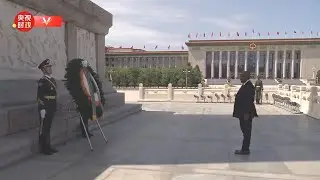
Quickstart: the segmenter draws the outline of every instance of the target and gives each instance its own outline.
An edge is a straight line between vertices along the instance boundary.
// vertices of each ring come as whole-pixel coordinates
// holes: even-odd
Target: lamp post
[[[188,73],[192,72],[191,71],[187,69],[186,70],[182,71],[186,73],[186,89],[188,86]]]
[[[313,79],[316,79],[316,68],[314,67],[312,67],[313,77]]]
[[[109,71],[109,81],[113,82],[112,81],[112,74],[114,71],[115,70],[111,69]]]

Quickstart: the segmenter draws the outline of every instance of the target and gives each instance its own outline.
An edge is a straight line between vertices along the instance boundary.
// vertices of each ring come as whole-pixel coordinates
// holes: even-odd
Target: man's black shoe
[[[41,153],[45,155],[52,155],[53,153],[49,151],[42,151]]]
[[[236,150],[234,153],[237,155],[249,155],[250,153],[250,151],[248,150]]]
[[[58,151],[58,150],[52,147],[50,147],[50,152],[53,153],[57,153]]]

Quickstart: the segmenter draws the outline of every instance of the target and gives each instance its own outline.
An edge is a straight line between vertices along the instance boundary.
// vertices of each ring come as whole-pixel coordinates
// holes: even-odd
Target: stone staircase
[[[9,103],[0,103],[1,108],[0,113],[0,169],[24,159],[30,157],[38,152],[38,129],[39,123],[36,102],[31,103],[28,101],[23,101],[28,103],[19,103],[19,98],[12,100],[14,96]],[[69,140],[74,139],[80,134],[80,130],[79,126],[80,120],[78,114],[75,110],[75,108],[68,93],[64,88],[62,84],[60,84],[58,90],[59,97],[58,100],[58,110],[53,121],[51,132],[52,145],[60,145],[68,142]],[[99,120],[101,126],[107,125],[131,115],[142,111],[141,104],[124,104],[124,93],[118,93],[113,90],[105,94],[106,101],[104,117]],[[89,124],[91,130],[94,130],[98,128],[95,123],[91,121]],[[7,97],[12,97],[13,90],[9,91],[2,91]],[[17,84],[10,86],[14,89],[21,89],[19,88],[14,88]],[[30,85],[34,90],[34,82]],[[29,96],[31,101],[34,96]],[[24,88],[28,89],[26,85]],[[0,87],[0,93],[2,89]],[[22,105],[16,105],[18,104],[24,104]]]

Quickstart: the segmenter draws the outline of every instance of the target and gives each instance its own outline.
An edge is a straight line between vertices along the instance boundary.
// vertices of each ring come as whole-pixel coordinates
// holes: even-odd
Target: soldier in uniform
[[[44,75],[38,82],[37,98],[38,104],[38,109],[40,118],[40,122],[39,139],[40,152],[46,155],[51,155],[54,153],[59,152],[51,146],[50,139],[50,131],[52,123],[53,118],[56,111],[57,102],[56,97],[57,94],[56,89],[56,83],[54,79],[50,75],[52,74],[51,63],[49,59],[45,59],[38,67],[42,71]]]
[[[261,104],[262,100],[262,97],[263,85],[262,81],[258,75],[258,78],[256,82],[255,83],[255,88],[256,94],[255,92],[256,98],[255,96],[256,102],[256,104]]]

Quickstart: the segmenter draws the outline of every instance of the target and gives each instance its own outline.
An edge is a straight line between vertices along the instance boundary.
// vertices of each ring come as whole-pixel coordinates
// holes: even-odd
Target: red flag
[[[238,31],[237,34],[238,38],[240,36]]]
[[[191,38],[191,34],[189,32],[188,36],[189,40]]]
[[[247,36],[247,32],[245,32],[245,36]]]
[[[221,38],[222,34],[220,31],[220,36]]]
[[[277,36],[278,35],[281,33],[277,32]]]
[[[213,31],[211,34],[211,37],[215,36],[214,35]]]

